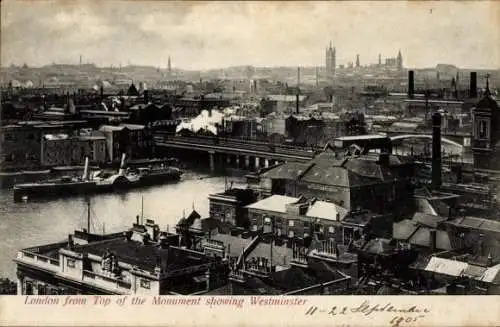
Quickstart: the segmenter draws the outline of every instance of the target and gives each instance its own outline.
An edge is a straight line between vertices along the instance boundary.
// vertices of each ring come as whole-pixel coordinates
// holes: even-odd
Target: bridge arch
[[[394,136],[390,137],[391,141],[396,141],[406,139],[429,139],[433,140],[431,135],[411,134],[405,134],[407,135],[402,135]],[[461,144],[452,140],[442,137],[441,140],[444,143],[458,147],[462,149],[465,147]]]

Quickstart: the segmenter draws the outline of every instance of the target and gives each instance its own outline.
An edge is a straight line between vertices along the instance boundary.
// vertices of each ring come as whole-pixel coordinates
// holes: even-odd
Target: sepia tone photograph
[[[79,299],[52,295],[153,296],[153,304],[193,305],[207,298],[237,307],[239,294],[273,305],[302,305],[300,296],[353,295],[500,295],[500,200],[496,194],[500,183],[500,3],[495,1],[461,2],[406,1],[252,2],[6,0],[1,2],[0,225],[0,294],[24,296],[24,304],[51,304]],[[313,315],[318,308],[305,306],[300,314]]]

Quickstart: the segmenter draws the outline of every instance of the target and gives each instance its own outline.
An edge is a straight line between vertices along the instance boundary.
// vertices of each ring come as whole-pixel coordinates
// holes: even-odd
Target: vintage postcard
[[[0,252],[0,325],[96,326],[100,325],[237,326],[491,326],[500,324],[500,1],[135,1],[6,0],[1,2]]]

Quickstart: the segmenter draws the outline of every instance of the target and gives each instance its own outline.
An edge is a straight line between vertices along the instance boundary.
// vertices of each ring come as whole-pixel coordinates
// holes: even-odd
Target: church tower
[[[403,58],[401,52],[401,50],[399,50],[397,57],[397,66],[399,70],[402,70],[403,68]]]
[[[171,75],[171,69],[172,71],[171,63],[171,59],[169,55],[168,60],[167,68],[168,70],[168,74]]]
[[[489,75],[486,82],[486,90],[476,106],[472,108],[473,118],[473,128],[472,147],[474,158],[474,168],[483,169],[496,169],[500,168],[500,155],[496,153],[500,148],[500,143],[497,149],[497,144],[500,140],[500,131],[498,127],[500,120],[500,109],[498,104],[492,96],[489,89]]]

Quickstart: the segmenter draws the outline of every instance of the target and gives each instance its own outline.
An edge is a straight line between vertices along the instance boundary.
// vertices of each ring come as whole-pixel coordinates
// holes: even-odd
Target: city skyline
[[[406,68],[429,68],[443,62],[463,68],[498,69],[500,65],[500,49],[494,45],[500,43],[500,33],[493,27],[497,24],[499,4],[491,1],[461,3],[451,2],[393,2],[371,3],[367,2],[269,3],[207,3],[145,2],[111,1],[100,3],[94,1],[56,2],[41,1],[36,3],[19,1],[2,1],[2,66],[17,65],[41,66],[53,63],[78,64],[81,55],[84,63],[91,62],[98,66],[139,65],[167,68],[168,57],[172,57],[172,67],[189,70],[204,70],[247,65],[261,67],[306,66],[325,66],[324,50],[331,40],[337,51],[337,66],[354,62],[359,53],[361,65],[377,64],[379,53],[383,58],[394,57],[401,50]]]

